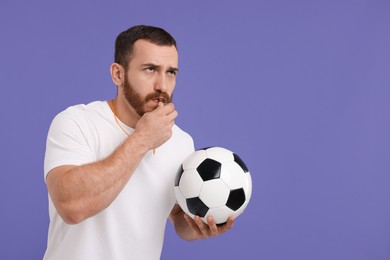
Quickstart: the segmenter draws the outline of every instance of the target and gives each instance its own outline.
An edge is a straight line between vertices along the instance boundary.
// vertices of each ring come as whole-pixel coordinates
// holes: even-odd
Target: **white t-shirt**
[[[191,137],[175,125],[173,129],[173,135],[169,140],[156,150],[155,154],[148,152],[138,166],[126,186],[108,208],[76,225],[69,225],[64,222],[57,212],[49,195],[49,207],[50,223],[48,235],[48,244],[44,259],[67,260],[79,259],[86,260],[111,260],[130,259],[155,260],[160,258],[166,222],[170,212],[176,202],[174,192],[174,180],[182,162],[188,155],[194,151],[194,145]],[[56,116],[52,123],[48,134],[44,168],[45,177],[50,170],[61,165],[81,165],[102,160],[112,153],[127,137],[116,123],[112,112],[107,103],[102,101],[97,101],[89,104],[70,107]],[[130,134],[134,130],[122,124]]]

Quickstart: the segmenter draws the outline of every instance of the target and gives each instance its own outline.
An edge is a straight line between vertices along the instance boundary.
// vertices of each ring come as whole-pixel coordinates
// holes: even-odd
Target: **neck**
[[[136,111],[134,109],[125,99],[126,98],[120,98],[122,97],[118,96],[116,98],[111,101],[112,106],[111,108],[116,117],[122,122],[126,125],[134,129],[140,117]]]

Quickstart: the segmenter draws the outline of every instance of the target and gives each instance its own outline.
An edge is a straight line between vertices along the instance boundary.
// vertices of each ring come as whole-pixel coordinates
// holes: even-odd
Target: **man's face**
[[[128,70],[125,74],[123,90],[124,95],[127,101],[141,117],[146,112],[154,110],[157,106],[159,101],[166,103],[170,103],[176,82],[176,76],[178,69],[178,53],[175,46],[159,46],[144,40],[137,40],[133,47],[133,52],[129,63]]]

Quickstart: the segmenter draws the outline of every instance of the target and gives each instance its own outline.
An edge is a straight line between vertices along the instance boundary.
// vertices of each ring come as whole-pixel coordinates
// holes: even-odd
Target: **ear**
[[[117,63],[112,63],[110,67],[110,71],[113,82],[116,86],[122,86],[124,83],[125,76],[125,72],[123,66]]]

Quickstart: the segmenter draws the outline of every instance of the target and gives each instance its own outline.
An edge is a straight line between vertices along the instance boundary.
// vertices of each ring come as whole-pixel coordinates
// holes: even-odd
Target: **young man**
[[[171,100],[175,86],[178,69],[178,54],[175,41],[170,34],[160,28],[142,25],[133,27],[123,32],[117,37],[115,47],[115,61],[110,68],[112,79],[118,90],[116,98],[109,101],[98,101],[85,105],[77,105],[69,108],[57,115],[53,121],[48,134],[45,161],[45,179],[48,186],[50,223],[45,259],[105,259],[160,259],[165,227],[167,218],[171,220],[178,235],[187,240],[206,238],[222,234],[233,226],[233,217],[224,226],[217,226],[211,217],[205,225],[199,217],[192,219],[182,211],[175,201],[173,186],[175,176],[184,158],[194,151],[193,139],[173,123],[178,114]]]

